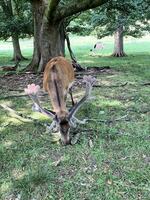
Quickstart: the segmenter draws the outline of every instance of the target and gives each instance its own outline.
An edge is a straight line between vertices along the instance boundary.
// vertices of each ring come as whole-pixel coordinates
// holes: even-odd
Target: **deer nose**
[[[67,145],[71,144],[71,140],[70,140],[69,136],[66,136],[62,135],[61,137],[61,141],[63,145]]]

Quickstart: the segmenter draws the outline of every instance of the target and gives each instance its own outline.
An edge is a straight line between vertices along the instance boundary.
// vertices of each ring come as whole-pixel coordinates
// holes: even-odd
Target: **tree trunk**
[[[112,56],[117,57],[122,57],[127,55],[124,53],[123,42],[123,26],[119,26],[121,27],[118,27],[114,35],[114,51],[112,55]]]
[[[18,35],[14,35],[12,36],[13,48],[13,56],[12,60],[17,62],[18,61],[25,60],[25,59],[22,55],[20,46],[19,41]]]
[[[47,21],[49,20],[48,19],[45,15],[45,10],[44,1],[34,0],[32,3],[33,14],[34,20],[34,46],[33,57],[31,63],[27,66],[27,70],[36,71],[40,72],[44,71],[45,66],[48,61],[53,57],[61,55],[64,56],[65,54],[65,36],[64,32],[63,21],[59,21],[51,23]]]
[[[65,19],[66,18],[78,13],[82,11],[85,11],[91,8],[95,8],[107,2],[107,0],[87,0],[79,2],[78,0],[72,1],[66,5],[62,5],[60,0],[34,0],[30,1],[32,5],[34,21],[34,47],[33,58],[31,62],[26,69],[42,72],[44,69],[47,62],[53,57],[66,54],[65,53],[65,37],[63,23]]]
[[[39,64],[41,56],[40,45],[40,34],[42,23],[44,9],[43,6],[42,1],[41,1],[36,0],[31,2],[32,4],[32,10],[34,22],[34,43],[33,45],[34,47],[32,59],[28,66],[27,66],[26,70],[33,71],[35,71],[35,73],[38,69]]]
[[[41,56],[38,69],[38,72],[40,72],[44,71],[45,66],[48,61],[52,58],[56,56],[64,56],[65,52],[65,38],[64,36],[62,22],[58,22],[53,24],[49,24],[45,19],[44,22],[43,21],[41,29],[40,46]]]

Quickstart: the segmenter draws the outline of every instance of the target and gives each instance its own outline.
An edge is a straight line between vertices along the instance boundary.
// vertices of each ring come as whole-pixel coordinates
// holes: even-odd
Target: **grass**
[[[126,51],[130,56],[121,59],[108,57],[104,55],[101,57],[90,57],[89,52],[90,44],[86,45],[82,48],[79,45],[78,38],[73,38],[73,46],[76,51],[77,56],[81,63],[87,66],[109,66],[113,69],[108,73],[96,74],[98,81],[103,87],[93,89],[93,95],[95,98],[90,102],[86,103],[78,113],[78,117],[82,119],[86,117],[107,121],[120,118],[127,115],[127,117],[120,120],[107,123],[92,121],[83,126],[79,127],[76,131],[80,129],[81,134],[79,141],[76,145],[66,147],[52,142],[51,135],[45,131],[45,128],[37,124],[34,124],[23,119],[19,119],[3,110],[0,110],[0,142],[0,199],[14,199],[18,197],[22,200],[29,200],[33,199],[40,200],[92,200],[149,200],[150,196],[150,134],[150,121],[149,114],[150,90],[148,86],[142,84],[148,82],[150,77],[149,56],[149,46],[141,47],[141,52],[135,48],[138,42],[132,44],[133,51],[129,45]],[[9,99],[1,99],[0,103],[5,104],[26,115],[38,118],[41,122],[47,120],[42,118],[42,116],[33,115],[31,109],[31,102],[26,98],[13,98]],[[10,52],[8,51],[0,57],[1,64],[7,63],[10,58]],[[7,90],[1,89],[1,98],[8,94]],[[113,85],[118,85],[127,82],[129,83],[123,87],[110,87]],[[31,57],[31,51],[26,48],[26,57]],[[79,90],[74,93],[77,99]],[[55,164],[60,160],[59,165]]]

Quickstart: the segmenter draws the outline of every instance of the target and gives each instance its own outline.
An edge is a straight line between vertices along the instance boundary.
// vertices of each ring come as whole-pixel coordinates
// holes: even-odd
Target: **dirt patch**
[[[1,74],[0,79],[0,85],[2,90],[22,90],[29,84],[34,83],[40,85],[40,87],[42,87],[43,75],[43,73],[39,74],[29,73],[24,73],[22,74],[7,74],[2,76]],[[104,73],[105,74],[114,74],[114,70],[113,70],[108,66],[104,67],[95,67],[89,68],[86,70],[82,72],[76,72],[76,78],[78,79],[82,79],[83,75],[91,75],[96,76]]]
[[[20,74],[6,75],[2,77],[1,75],[0,80],[1,89],[6,90],[14,90],[16,89],[21,90],[27,86],[27,85],[32,83],[39,84],[41,87],[42,85],[43,74],[23,73],[25,74]]]

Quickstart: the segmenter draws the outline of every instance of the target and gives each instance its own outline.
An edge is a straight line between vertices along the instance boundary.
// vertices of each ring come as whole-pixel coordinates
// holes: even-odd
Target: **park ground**
[[[12,96],[24,95],[23,89],[30,83],[34,82],[42,86],[42,74],[23,74],[18,72],[14,75],[6,74],[1,74],[0,79],[0,103],[3,107],[0,107],[0,199],[5,200],[52,200],[143,200],[150,200],[150,90],[150,41],[146,38],[139,40],[127,39],[125,43],[125,49],[128,56],[123,58],[115,58],[109,57],[113,49],[113,45],[111,38],[107,40],[103,40],[105,47],[102,51],[97,51],[96,55],[92,56],[90,50],[97,39],[86,37],[72,37],[72,45],[78,60],[83,66],[90,67],[96,66],[99,67],[108,66],[102,70],[90,70],[86,72],[91,74],[97,78],[97,87],[94,87],[92,93],[93,99],[85,104],[77,114],[79,119],[87,118],[92,119],[86,124],[71,131],[75,134],[80,133],[77,143],[73,145],[63,146],[55,141],[51,134],[46,131],[42,123],[47,122],[48,119],[39,114],[31,112],[32,103],[29,98],[25,96],[17,97]],[[8,42],[0,42],[0,65],[12,65],[11,58],[11,44]],[[76,100],[80,99],[84,92],[84,88],[81,83],[82,74],[77,74],[77,83],[74,89],[74,96]],[[23,55],[30,59],[32,52],[32,45],[31,40],[22,40],[21,44]],[[23,114],[22,118],[12,111],[4,109],[4,107],[13,109],[19,113]],[[23,117],[28,116],[40,122],[39,124]],[[46,97],[44,102],[42,98],[42,102],[48,109],[49,105]],[[21,65],[22,69],[29,61],[23,61]],[[68,97],[68,103],[70,106],[70,100]]]

